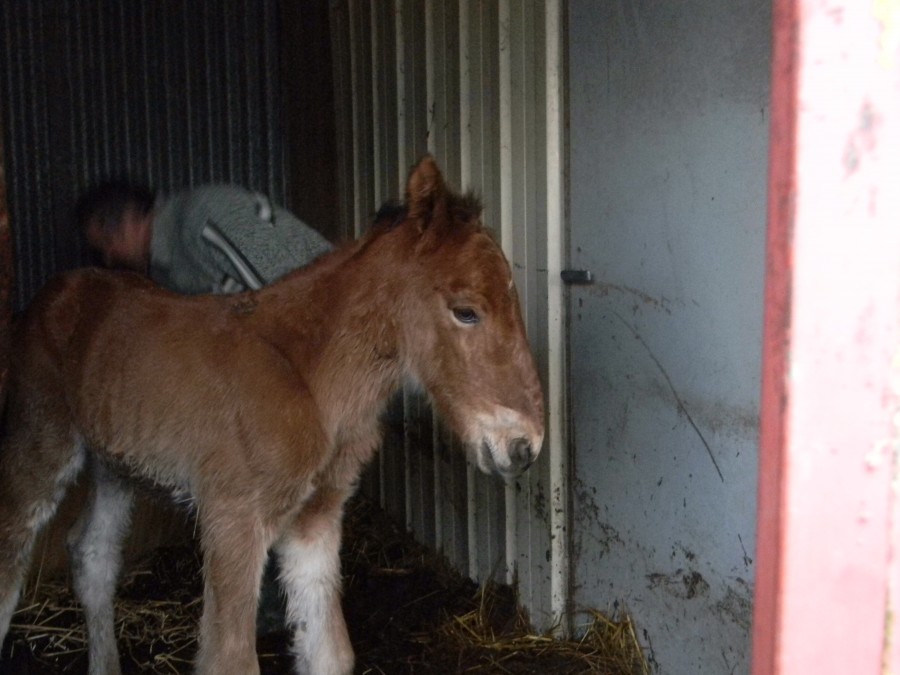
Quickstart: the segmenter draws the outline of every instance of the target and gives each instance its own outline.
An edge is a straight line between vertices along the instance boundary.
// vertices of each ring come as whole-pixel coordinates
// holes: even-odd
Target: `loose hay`
[[[459,656],[454,672],[503,673],[596,673],[610,675],[648,675],[649,670],[636,638],[632,623],[628,616],[617,622],[596,611],[590,611],[591,621],[584,629],[581,640],[559,640],[550,635],[535,634],[523,610],[516,604],[509,588],[488,584],[479,593],[477,608],[461,616],[451,617],[440,629],[440,646],[452,645]],[[508,617],[511,609],[515,616]]]
[[[472,673],[648,675],[648,667],[628,616],[613,620],[596,611],[587,612],[588,623],[579,630],[580,640],[563,641],[533,632],[525,611],[517,604],[513,587],[491,584],[480,588],[451,569],[445,560],[422,547],[369,502],[356,498],[348,507],[342,565],[345,576],[344,610],[357,656],[357,673],[393,675],[403,673]],[[162,549],[124,576],[118,593],[116,630],[125,673],[187,673],[196,651],[196,630],[201,610],[202,582],[199,557],[195,548]],[[25,595],[23,606],[16,612],[4,656],[11,672],[32,675],[85,672],[87,645],[82,613],[65,581],[44,581]],[[273,675],[292,672],[285,632],[262,637],[258,643],[262,674]]]
[[[181,547],[176,549],[162,549],[123,578],[116,601],[116,634],[125,672],[181,673],[190,671],[190,664],[196,649],[196,630],[202,606],[202,586],[196,553],[192,548]],[[24,597],[32,599],[13,615],[8,659],[30,673],[85,672],[87,660],[87,639],[82,610],[74,598],[68,581],[42,581]]]

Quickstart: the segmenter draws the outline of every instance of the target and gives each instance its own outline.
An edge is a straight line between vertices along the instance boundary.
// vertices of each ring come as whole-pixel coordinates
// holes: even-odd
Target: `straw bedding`
[[[646,675],[649,671],[628,616],[613,619],[590,610],[576,640],[564,641],[534,632],[511,587],[489,583],[481,588],[452,570],[444,559],[419,545],[373,505],[358,497],[349,504],[341,563],[344,574],[344,610],[357,658],[356,673],[389,675],[411,673],[474,673]],[[196,650],[196,628],[201,609],[202,584],[199,557],[195,545],[159,550],[132,567],[121,582],[117,598],[117,635],[125,673],[188,673]],[[86,672],[86,638],[81,611],[73,598],[67,580],[43,581],[25,592],[4,649],[3,672],[27,675]],[[262,636],[257,644],[262,674],[292,673],[285,633]]]

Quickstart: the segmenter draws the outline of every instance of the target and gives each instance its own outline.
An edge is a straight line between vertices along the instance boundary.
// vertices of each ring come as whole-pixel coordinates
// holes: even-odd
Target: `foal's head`
[[[398,214],[394,228],[407,246],[405,304],[403,335],[407,371],[426,388],[442,418],[465,443],[471,460],[485,473],[495,473],[505,478],[519,475],[536,459],[542,444],[544,429],[543,395],[527,340],[510,267],[500,247],[482,226],[479,206],[473,198],[454,194],[445,187],[441,173],[430,156],[425,158],[414,168],[408,180],[406,210]]]

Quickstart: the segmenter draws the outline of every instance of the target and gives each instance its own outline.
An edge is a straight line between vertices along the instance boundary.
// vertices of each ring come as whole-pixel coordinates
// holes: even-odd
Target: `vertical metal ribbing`
[[[478,109],[470,112],[468,134],[477,133],[479,148],[476,159],[470,162],[469,171],[477,170],[475,181],[481,191],[489,190],[491,185],[490,178],[498,165],[498,158],[492,154],[490,147],[485,143],[492,115],[499,114],[499,110],[492,108],[490,97],[492,88],[484,86],[491,81],[488,72],[491,61],[491,51],[496,38],[487,31],[485,16],[497,10],[496,6],[475,4],[465,9],[478,12],[479,28],[474,43],[470,32],[469,48],[477,51],[479,57],[478,62]],[[489,503],[493,486],[488,485],[471,464],[467,463],[465,467],[466,493],[466,536],[468,547],[469,576],[475,579],[483,579],[492,562],[491,553],[480,545],[479,534],[482,527],[489,527],[488,515],[493,509]],[[497,213],[496,195],[492,195],[489,207]],[[472,80],[470,71],[470,87],[467,93],[471,93]],[[485,214],[490,224],[490,214]]]
[[[404,0],[395,0],[395,33],[396,55],[397,104],[398,107],[397,122],[398,185],[400,191],[404,190],[407,170],[404,160],[408,155],[407,140],[408,136],[407,129],[410,122],[407,115],[407,76],[409,68],[406,59],[407,44],[405,19],[406,9]],[[413,527],[412,472],[411,450],[407,441],[409,432],[405,430],[403,448],[404,514],[404,522],[407,529],[411,531]],[[412,405],[410,392],[403,390],[403,411],[408,411]],[[408,415],[404,414],[404,425],[409,424]]]
[[[381,97],[382,79],[383,75],[382,70],[378,67],[381,54],[384,48],[381,39],[381,34],[378,19],[378,6],[374,3],[370,8],[370,57],[372,65],[371,72],[371,117],[373,129],[372,140],[372,159],[373,163],[371,181],[374,197],[374,204],[376,208],[386,196],[381,193],[382,185],[383,154],[385,149],[383,133],[379,131],[382,125]]]
[[[11,144],[8,150],[14,159],[6,168],[9,179],[8,192],[10,226],[14,236],[14,243],[19,244],[14,250],[17,267],[17,286],[19,297],[24,286],[34,284],[34,277],[38,267],[33,263],[35,252],[31,241],[27,240],[23,242],[15,237],[16,228],[20,225],[17,218],[18,214],[13,196],[30,182],[31,162],[28,154],[22,152],[22,148]],[[17,88],[7,100],[7,134],[18,125],[27,125],[27,104],[29,92],[23,84],[29,81],[24,72],[27,49],[13,49],[12,44],[12,36],[24,33],[23,17],[21,12],[11,11],[10,21],[7,25],[6,34],[8,72]],[[30,196],[24,208],[31,209]]]
[[[72,157],[84,156],[84,122],[86,111],[83,102],[84,90],[82,85],[83,73],[81,41],[83,33],[76,20],[64,23],[64,32],[65,36],[64,49],[71,57],[66,67],[68,100],[72,102],[71,112],[68,118],[69,152]],[[83,165],[76,166],[73,162],[72,167],[75,171],[74,179],[79,184],[84,184],[87,180],[87,172]]]
[[[564,61],[562,51],[563,22],[561,0],[546,0],[546,68],[547,186],[548,356],[548,448],[550,455],[551,581],[550,600],[553,623],[563,635],[570,632],[568,605],[569,589],[569,513],[568,456],[565,429],[565,314],[564,291],[560,275],[565,257],[563,174],[563,145]]]
[[[479,566],[477,539],[477,501],[475,468],[468,462],[465,467],[466,501],[466,536],[468,555],[468,573],[471,578],[477,578]],[[468,145],[470,158],[467,168],[471,178],[477,166],[479,178],[485,174],[482,164],[481,137],[472,137],[476,130],[480,131],[484,122],[483,106],[476,111],[471,111],[467,121],[469,125],[466,134],[471,141]],[[472,26],[469,22],[467,37],[470,58],[475,50],[481,51],[483,47],[482,32],[478,32],[477,41],[473,41]],[[473,76],[471,69],[468,70],[467,86],[462,96],[468,99],[473,93],[473,86],[481,85],[481,58],[479,60],[478,82]],[[466,12],[482,9],[476,4],[467,2]],[[471,153],[478,146],[477,155]]]
[[[249,165],[256,168],[259,176],[252,182],[267,189],[267,193],[279,204],[286,205],[288,201],[286,182],[283,178],[287,173],[288,143],[273,143],[275,135],[284,138],[281,87],[277,84],[280,78],[278,65],[280,44],[278,40],[273,40],[274,48],[255,50],[254,68],[250,75],[250,82],[255,88],[256,93],[248,97],[248,106],[257,123],[252,133],[256,143],[256,151],[248,153]],[[265,36],[278,34],[277,3],[263,2],[251,27],[252,34]],[[254,97],[263,102],[257,106],[250,104]],[[192,106],[199,96],[192,92],[191,97]],[[195,87],[200,83],[194,78]],[[253,157],[259,157],[259,161],[253,161]]]
[[[436,82],[440,59],[444,57],[438,38],[435,17],[435,0],[425,0],[425,53],[426,99],[431,115],[428,124],[429,131],[426,144],[428,152],[437,156],[442,148],[438,138],[439,110],[440,103]],[[434,544],[439,546],[442,541],[443,533],[442,511],[444,500],[440,454],[438,451],[439,435],[438,419],[432,410],[432,436],[431,440],[433,455],[432,468],[434,487],[432,500],[434,531]]]
[[[341,232],[349,236],[354,235],[353,208],[352,203],[356,187],[353,183],[353,155],[355,151],[352,133],[352,90],[352,77],[348,73],[352,73],[351,60],[352,47],[349,41],[349,32],[346,5],[334,2],[329,13],[329,26],[333,59],[333,74],[335,109],[335,123],[337,154],[338,198],[341,214]]]
[[[151,134],[152,122],[154,118],[153,108],[154,102],[150,96],[143,96],[145,122],[143,150],[145,157],[145,177],[152,184],[158,185],[158,178],[160,174],[160,162],[154,151],[153,135]],[[150,22],[148,16],[150,9],[146,4],[142,4],[140,11],[141,18],[140,22],[141,26],[140,36],[141,48],[141,62],[142,70],[145,74],[145,85],[149,90],[150,57],[149,50],[150,40],[149,36],[151,31],[149,26]]]
[[[381,80],[384,76],[382,69],[378,67],[380,56],[384,48],[381,39],[382,35],[378,20],[379,14],[377,6],[373,6],[370,13],[371,52],[370,57],[373,65],[370,85],[371,89],[372,103],[371,111],[373,124],[373,168],[372,183],[377,205],[385,196],[381,194],[382,184],[383,155],[386,149],[386,145],[383,141],[383,135],[378,133],[383,123],[380,105]],[[377,469],[378,495],[379,502],[382,508],[386,507],[387,481],[385,452],[379,452],[376,457]]]
[[[160,183],[169,186],[175,186],[175,177],[173,171],[175,163],[173,154],[175,149],[173,142],[165,143],[161,154],[166,161],[160,163],[162,171],[159,176]],[[234,149],[236,145],[233,131],[229,123],[226,141],[226,146],[228,150],[228,181],[235,181],[231,168],[235,163],[235,154]],[[163,54],[168,54],[172,43],[170,32],[164,16],[157,25],[159,38],[161,42]],[[172,113],[172,105],[168,98],[163,101],[164,107],[163,115],[164,127],[163,137],[167,136],[173,128]],[[162,75],[162,83],[164,91],[173,91],[168,58],[164,58],[161,65]],[[226,67],[227,97],[227,110],[231,110],[233,106],[232,80],[230,74],[230,69]],[[223,33],[225,40],[226,63],[234,47],[230,42],[229,31]]]
[[[29,115],[35,143],[30,149],[34,154],[34,176],[37,199],[34,204],[42,239],[49,241],[51,245],[37,247],[36,252],[41,264],[46,269],[57,269],[56,241],[49,201],[45,197],[49,192],[49,177],[50,145],[48,131],[50,120],[45,116]],[[38,7],[29,17],[28,27],[29,49],[29,79],[36,84],[49,75],[45,59],[45,54],[38,36],[45,33],[44,15]],[[48,110],[47,89],[31,84],[32,97],[31,104],[35,110]]]
[[[454,173],[456,165],[448,160],[458,152],[451,129],[457,127],[459,121],[454,115],[450,79],[457,70],[457,56],[448,41],[448,28],[455,32],[458,28],[451,20],[456,3],[430,0],[424,5],[425,41],[425,96],[427,135],[426,150],[438,158],[446,181],[456,184],[458,178]],[[435,412],[431,410],[430,419],[432,433],[430,438],[432,495],[433,513],[430,520],[434,545],[438,548],[443,548],[450,559],[457,562],[462,555],[456,530],[452,501],[454,476],[452,460],[447,460],[448,441]]]
[[[466,464],[467,524],[468,564],[468,574],[470,578],[477,579],[479,575],[479,561],[477,541],[477,508],[478,502],[476,488],[476,471],[471,464]]]
[[[205,123],[197,121],[196,143],[203,155],[207,158],[204,170],[199,178],[206,182],[216,181],[214,155],[215,142],[214,126],[209,118],[213,105],[213,93],[210,37],[207,31],[202,31],[199,37],[202,47],[201,57],[202,69],[199,73],[203,94],[197,97],[195,108],[199,120],[205,120]],[[201,10],[200,21],[207,26],[209,9],[205,3]],[[270,137],[267,141],[267,147],[271,148],[275,140]]]
[[[544,129],[541,123],[543,117],[536,112],[543,100],[543,90],[538,88],[537,71],[543,67],[543,40],[540,32],[543,22],[536,19],[542,8],[535,3],[513,3],[510,7],[507,49],[509,53],[509,78],[508,135],[510,146],[509,156],[513,169],[508,186],[511,192],[510,217],[513,233],[511,262],[529,338],[539,354],[544,335],[537,316],[545,310],[546,295],[536,292],[535,284],[539,271],[544,265],[539,255],[537,241],[544,233],[544,215],[536,210],[542,191],[535,177],[542,171]],[[510,544],[507,554],[507,569],[518,580],[521,601],[531,610],[543,611],[547,603],[544,596],[549,594],[548,582],[531,561],[545,552],[549,546],[547,524],[535,517],[548,476],[547,462],[545,458],[507,489],[505,497],[509,506],[507,533]]]
[[[426,146],[429,153],[434,154],[437,150],[437,140],[435,132],[436,103],[436,87],[435,83],[438,54],[436,52],[435,17],[435,0],[424,0],[425,38],[425,73],[426,103],[430,114],[427,121],[429,131],[426,141]]]
[[[441,167],[448,182],[461,189],[469,187],[461,182],[460,151],[460,60],[459,15],[462,10],[457,2],[443,2],[435,5],[437,11],[433,23],[433,48],[439,59],[433,78],[434,115],[430,125],[430,133],[441,161]],[[436,413],[433,417],[434,477],[436,501],[435,537],[440,546],[445,547],[451,560],[456,564],[465,558],[467,547],[461,539],[460,519],[454,506],[458,501],[455,489],[463,480],[460,468],[463,454],[442,427]]]
[[[191,103],[193,99],[191,88],[192,84],[191,75],[192,68],[185,62],[184,67],[185,87],[188,94],[186,97],[186,109],[184,112],[186,116],[186,127],[187,145],[193,155],[194,146],[194,126],[192,118],[193,110]],[[189,52],[189,32],[188,11],[184,11],[182,17],[182,48],[187,56]],[[197,182],[197,172],[195,168],[195,162],[192,161],[187,163],[187,185],[195,185]]]
[[[407,155],[406,120],[406,79],[405,56],[406,44],[404,36],[404,21],[403,0],[394,0],[396,79],[397,125],[397,148],[398,168],[397,183],[398,193],[402,199],[408,167],[405,166],[405,159]]]
[[[244,55],[243,68],[237,70],[242,76],[238,87],[239,95],[235,119],[236,125],[239,131],[238,136],[241,146],[241,158],[258,156],[259,112],[256,108],[251,108],[250,103],[251,98],[263,99],[255,89],[261,84],[260,80],[253,76],[254,66],[258,56],[254,50],[248,50]],[[254,27],[251,23],[252,13],[242,8],[237,14],[241,26],[237,34],[252,35]],[[260,179],[256,174],[258,167],[255,162],[247,162],[246,171],[251,181],[258,184]]]
[[[470,54],[471,47],[470,40],[470,0],[460,0],[458,16],[459,44],[459,61],[460,117],[459,121],[460,129],[460,186],[465,189],[471,188],[472,180],[471,170],[472,158],[472,135],[471,118],[472,112],[470,102],[471,75]]]
[[[16,125],[21,124],[19,106],[23,95],[14,88],[20,86],[22,78],[18,76],[18,59],[21,53],[13,48],[13,38],[21,29],[16,20],[16,13],[10,3],[4,3],[4,9],[6,13],[2,24],[4,31],[4,57],[3,72],[7,73],[6,84],[3,91],[5,126],[4,133],[8,134]],[[14,143],[6,143],[5,150],[12,159],[6,162],[8,214],[11,231],[15,236],[16,216],[10,196],[20,190],[25,178],[25,166],[18,166],[18,149]],[[21,306],[25,286],[32,280],[26,277],[30,266],[23,265],[23,260],[28,254],[25,245],[14,237],[13,248],[14,261],[16,268],[15,304]]]
[[[128,96],[121,96],[121,102],[122,110],[123,138],[121,146],[122,162],[131,169],[134,165],[134,159],[132,149],[134,133],[132,126],[132,113]],[[118,24],[120,48],[119,58],[121,63],[128,62],[128,48],[130,39],[127,30],[127,25],[124,7],[120,6],[120,15]],[[120,91],[128,92],[133,85],[128,81],[135,76],[126,68],[120,68]]]
[[[511,27],[511,9],[509,0],[500,0],[498,27],[499,68],[500,168],[500,222],[501,242],[504,252],[511,264],[514,260],[515,236],[525,236],[521,226],[518,234],[514,234],[513,221],[513,173],[518,167],[513,167],[512,130],[513,117],[512,66],[513,57]],[[504,489],[505,521],[504,526],[506,581],[511,583],[514,576],[518,544],[516,487],[509,483]]]
[[[362,220],[359,215],[363,212],[362,200],[364,192],[362,185],[364,178],[362,174],[360,114],[360,89],[366,84],[359,81],[359,52],[356,47],[359,43],[357,20],[358,9],[356,0],[347,0],[349,38],[350,74],[350,110],[352,146],[353,196],[352,224],[355,237],[361,235]]]
[[[363,233],[367,229],[370,216],[373,210],[377,188],[372,179],[374,171],[373,160],[373,153],[377,140],[377,135],[374,131],[376,125],[371,113],[372,105],[372,82],[375,77],[371,52],[366,46],[371,44],[372,39],[370,15],[375,11],[376,3],[359,2],[355,4],[356,12],[355,23],[357,27],[357,37],[359,44],[357,67],[359,71],[357,75],[359,105],[357,111],[359,127],[358,150],[360,178],[360,197],[356,216],[358,232]]]
[[[23,196],[25,186],[30,184],[31,165],[28,154],[21,146],[13,142],[7,144],[6,151],[12,159],[6,165],[9,222],[14,238],[14,261],[16,265],[16,299],[18,306],[22,306],[27,295],[27,288],[34,286],[38,265],[34,263],[35,251],[31,240],[14,236],[17,228],[23,225],[19,221],[25,211],[31,209],[30,201],[16,208],[15,195],[19,195],[23,203],[32,198]],[[26,19],[20,9],[23,5],[12,6],[7,2],[4,29],[5,58],[4,69],[8,86],[4,88],[5,114],[5,126],[4,133],[9,134],[18,126],[27,124],[28,79],[24,73],[27,45],[21,49],[14,48],[14,37],[25,33],[23,24]]]
[[[449,181],[464,189],[473,189],[485,196],[484,224],[493,229],[513,267],[530,336],[544,374],[551,361],[549,398],[558,400],[562,389],[562,287],[554,282],[562,265],[561,115],[560,0],[548,6],[501,0],[497,3],[394,0],[386,25],[392,25],[395,45],[391,99],[373,104],[374,117],[397,131],[390,140],[396,150],[397,184],[402,193],[409,165],[424,148],[437,156]],[[566,554],[567,491],[561,402],[550,406],[547,457],[516,485],[503,491],[463,461],[458,446],[446,457],[440,454],[441,430],[436,424],[430,431],[435,457],[422,460],[419,444],[429,442],[419,433],[430,422],[416,416],[428,411],[407,393],[404,397],[406,431],[404,448],[397,447],[396,486],[386,471],[382,487],[398,494],[398,513],[419,537],[444,549],[450,559],[475,579],[486,581],[502,563],[507,582],[515,579],[518,563],[521,598],[540,625],[551,625],[547,615],[553,614],[565,630],[568,560]],[[376,61],[386,42],[374,30],[374,41],[361,46]],[[551,551],[550,574],[534,562]],[[396,105],[396,115],[384,120],[385,105]],[[549,325],[553,344],[550,355],[544,347]],[[555,56],[546,61],[544,50],[555,44]],[[558,125],[545,137],[545,124]],[[552,278],[547,299],[545,274]],[[551,254],[550,271],[546,271],[547,249]],[[374,153],[383,152],[376,137]],[[425,512],[434,505],[433,520]]]
[[[459,100],[459,174],[460,188],[469,190],[473,185],[472,171],[473,159],[473,141],[471,97],[470,95],[472,83],[470,54],[472,49],[470,25],[471,5],[470,0],[459,0],[458,8]],[[455,532],[452,541],[458,549],[453,551],[452,560],[458,564],[465,558],[470,576],[477,570],[477,555],[475,543],[475,532],[474,511],[475,505],[473,487],[474,475],[471,468],[467,466],[464,473],[466,501],[465,532]],[[455,483],[460,477],[454,469],[457,465],[453,461],[455,455],[451,455],[450,468],[450,480]],[[464,533],[466,542],[465,553],[460,545]],[[451,453],[458,448],[450,447]]]
[[[512,160],[512,121],[511,38],[510,34],[511,12],[509,0],[498,0],[498,17],[499,97],[499,123],[500,127],[499,148],[500,180],[499,200],[500,204],[500,241],[505,254],[510,261],[513,257],[512,188],[513,171]]]
[[[52,273],[86,263],[86,248],[69,223],[70,211],[80,191],[103,178],[128,175],[166,192],[206,180],[230,180],[267,191],[277,200],[283,195],[280,131],[273,101],[277,101],[277,72],[261,65],[275,63],[276,49],[273,14],[276,0],[228,0],[227,11],[207,0],[191,7],[140,0],[57,2],[53,0],[2,3],[0,59],[10,211],[14,229],[17,272],[16,309],[21,309]]]
[[[12,241],[6,196],[7,190],[4,151],[3,120],[0,116],[0,331],[5,331],[9,328],[12,318],[12,294],[15,283],[15,271],[13,265]],[[4,390],[10,364],[7,357],[0,361],[0,391]],[[0,7],[0,25],[5,25],[8,20],[2,7]],[[0,64],[6,65],[5,60],[0,60]],[[4,95],[6,91],[0,90]]]

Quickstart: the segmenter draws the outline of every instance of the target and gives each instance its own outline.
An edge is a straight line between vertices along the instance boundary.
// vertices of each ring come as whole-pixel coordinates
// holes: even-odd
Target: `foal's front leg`
[[[286,616],[293,633],[293,651],[298,672],[308,675],[345,675],[353,672],[354,656],[341,608],[339,551],[340,547],[342,510],[346,495],[342,490],[320,488],[278,542],[276,548],[281,568],[280,578],[286,594],[287,604]]]
[[[199,650],[196,671],[202,675],[259,675],[259,666],[256,651],[256,620],[259,591],[267,546],[259,518],[243,504],[219,506],[204,513],[201,506],[202,539],[204,570],[204,603],[200,626]]]

